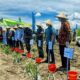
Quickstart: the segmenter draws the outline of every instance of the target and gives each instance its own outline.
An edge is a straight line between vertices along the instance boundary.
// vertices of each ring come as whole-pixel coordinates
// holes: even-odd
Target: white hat
[[[10,28],[10,26],[5,27],[8,28]]]
[[[16,26],[12,27],[15,28],[19,28]]]
[[[15,31],[15,29],[11,28],[10,31]]]
[[[23,28],[23,26],[21,25],[18,26],[19,28]]]
[[[45,23],[49,25],[53,25],[52,24],[51,20],[46,20]]]
[[[39,21],[38,23],[37,21],[36,26],[41,26],[42,27],[41,23]]]
[[[3,31],[6,31],[6,28],[3,28]]]
[[[64,12],[62,12],[56,16],[58,17],[56,18],[62,18],[67,19],[66,14],[65,16]]]

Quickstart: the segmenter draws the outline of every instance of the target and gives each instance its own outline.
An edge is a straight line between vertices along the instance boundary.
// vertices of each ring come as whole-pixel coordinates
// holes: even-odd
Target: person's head
[[[14,31],[16,30],[12,27],[11,26],[10,31]]]
[[[3,32],[6,32],[6,28],[3,28]]]
[[[52,24],[51,20],[48,20],[45,22],[48,27],[51,27],[52,25]]]
[[[29,29],[31,27],[27,26],[23,26],[23,29]]]
[[[23,28],[22,25],[19,25],[19,28],[22,29]]]
[[[36,24],[37,28],[42,28],[41,22],[40,24],[39,22]]]
[[[15,30],[19,28],[16,26],[13,27]]]
[[[66,22],[67,20],[67,19],[66,15],[62,12],[61,13],[57,15],[57,19],[58,18],[60,22]]]
[[[18,27],[19,27],[19,24],[15,25]]]
[[[9,30],[10,28],[10,26],[7,26],[6,29]]]

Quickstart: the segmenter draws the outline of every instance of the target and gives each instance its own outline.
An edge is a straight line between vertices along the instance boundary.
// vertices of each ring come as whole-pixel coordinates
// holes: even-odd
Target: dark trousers
[[[7,43],[11,48],[13,46],[12,39],[7,38],[9,39],[7,39]]]
[[[19,48],[23,50],[24,49],[23,44],[20,40],[19,40],[15,41],[16,48],[17,46],[18,48],[21,47]]]
[[[31,47],[30,43],[30,39],[25,38],[24,41],[25,41],[26,49],[28,52],[29,53],[30,53]]]
[[[46,49],[47,55],[47,60],[49,63],[51,58],[51,63],[55,63],[54,52],[52,47],[52,50],[50,50],[48,49],[48,45],[46,45]]]
[[[28,52],[29,54],[31,49],[31,48],[30,44],[26,44],[26,48]]]
[[[58,35],[56,35],[56,39],[58,42]]]
[[[64,57],[64,50],[66,46],[64,45],[59,45],[60,54],[61,58],[62,66],[63,68],[67,68],[67,59],[68,58]],[[68,60],[68,68],[70,71],[70,60]]]
[[[18,47],[19,49],[19,41],[17,41],[19,40],[15,41],[15,47]]]
[[[0,41],[2,44],[3,39],[2,35],[1,37],[0,35]]]
[[[41,40],[41,46],[38,46],[38,42],[37,40],[37,45],[39,56],[40,58],[44,58],[43,46],[43,40]]]
[[[15,40],[12,40],[12,47],[15,47]]]

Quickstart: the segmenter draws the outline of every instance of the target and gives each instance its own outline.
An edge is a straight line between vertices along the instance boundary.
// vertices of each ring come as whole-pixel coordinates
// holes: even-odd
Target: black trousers
[[[7,38],[7,43],[11,48],[13,45],[12,39]]]
[[[56,35],[56,39],[58,42],[58,35]]]
[[[39,56],[40,58],[44,58],[43,46],[43,40],[39,40],[41,41],[41,46],[38,46],[38,39],[37,41],[37,45]]]
[[[30,43],[30,39],[26,38],[23,40],[25,41],[26,49],[28,52],[29,53],[30,53],[31,47]]]
[[[18,41],[15,41],[15,47],[19,47],[17,48],[21,47],[19,48],[23,50],[24,49],[23,44],[20,40],[16,40]]]
[[[51,58],[51,63],[55,63],[54,52],[52,47],[52,50],[50,50],[48,49],[48,45],[46,45],[46,49],[47,55],[47,60],[49,63]]]
[[[15,47],[15,40],[12,40],[12,47]]]
[[[1,37],[0,35],[0,41],[2,44],[3,39],[2,35]]]
[[[62,66],[63,68],[67,68],[67,59],[68,58],[64,57],[64,50],[66,46],[64,45],[59,45],[60,54],[61,58]],[[70,60],[68,60],[68,68],[70,71]]]

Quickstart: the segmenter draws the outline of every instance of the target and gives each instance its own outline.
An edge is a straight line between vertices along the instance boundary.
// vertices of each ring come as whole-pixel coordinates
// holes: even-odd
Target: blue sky
[[[37,17],[38,21],[39,20],[43,18],[43,20],[49,18],[51,19],[54,18],[57,13],[63,11],[68,14],[71,15],[76,12],[79,13],[80,13],[80,0],[0,0],[0,19],[2,17],[14,19],[18,19],[18,17],[20,17],[24,20],[27,21],[31,21],[31,13],[32,11],[41,12],[42,13],[42,17]]]

